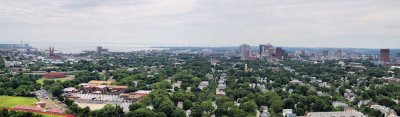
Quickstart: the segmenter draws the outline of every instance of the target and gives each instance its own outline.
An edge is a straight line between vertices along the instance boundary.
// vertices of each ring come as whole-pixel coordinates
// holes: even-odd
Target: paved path
[[[260,117],[260,111],[258,110],[256,110],[256,117]]]
[[[58,102],[55,102],[52,100],[51,99],[45,90],[41,89],[43,90],[36,91],[36,95],[40,102],[45,102],[47,107],[52,108],[54,108],[64,110],[66,109],[66,107],[62,105],[57,103]]]
[[[39,98],[40,102],[45,102],[47,107],[51,108],[62,109],[60,110],[64,110],[66,109],[55,102],[51,101],[53,100],[43,98]]]

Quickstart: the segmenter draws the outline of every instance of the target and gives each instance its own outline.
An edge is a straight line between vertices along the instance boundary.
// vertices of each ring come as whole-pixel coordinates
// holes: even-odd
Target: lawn
[[[23,97],[7,96],[0,96],[0,107],[9,108],[11,108],[18,105],[29,106],[34,106],[36,102],[37,102],[39,101],[35,98],[31,97]]]
[[[45,79],[46,78],[41,78],[37,80],[36,81],[36,82],[42,85],[45,83],[43,83]]]
[[[47,80],[58,80],[62,82],[66,81],[67,80],[72,80],[76,77],[72,75],[68,75],[67,77],[63,78],[48,79]],[[36,81],[36,82],[43,85],[44,80],[45,80],[47,79],[45,78],[41,78]]]
[[[38,100],[36,98],[32,97],[24,97],[8,96],[0,96],[0,107],[3,108],[11,108],[15,106],[34,106],[37,101],[38,103]],[[63,117],[63,116],[47,114],[40,114],[44,116],[42,117]]]

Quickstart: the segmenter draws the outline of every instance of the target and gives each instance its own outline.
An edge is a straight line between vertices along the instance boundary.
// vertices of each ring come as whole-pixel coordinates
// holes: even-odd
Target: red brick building
[[[51,73],[43,74],[42,77],[53,79],[54,78],[62,78],[66,77],[66,74],[65,73],[55,72],[49,72]]]

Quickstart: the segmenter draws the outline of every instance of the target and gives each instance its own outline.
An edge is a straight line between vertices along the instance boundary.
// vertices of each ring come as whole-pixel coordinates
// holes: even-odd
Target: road
[[[41,89],[41,90],[36,91],[36,95],[40,102],[44,102],[46,103],[46,107],[50,108],[54,108],[58,109],[65,110],[67,107],[63,105],[53,101],[50,97],[45,90]]]

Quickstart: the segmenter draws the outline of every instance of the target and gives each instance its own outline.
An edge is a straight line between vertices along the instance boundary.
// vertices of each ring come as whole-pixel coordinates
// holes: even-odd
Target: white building
[[[293,114],[293,110],[291,109],[283,109],[282,111],[282,115],[285,117],[289,116]]]
[[[209,82],[207,81],[203,81],[199,83],[201,84],[198,85],[198,88],[202,90],[203,88],[208,86],[209,84]]]
[[[370,108],[375,109],[381,111],[381,113],[385,114],[385,117],[398,117],[396,112],[394,110],[384,106],[378,105],[371,105]]]

